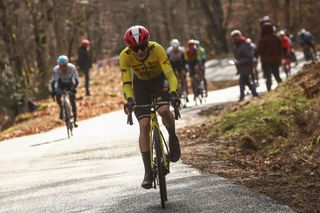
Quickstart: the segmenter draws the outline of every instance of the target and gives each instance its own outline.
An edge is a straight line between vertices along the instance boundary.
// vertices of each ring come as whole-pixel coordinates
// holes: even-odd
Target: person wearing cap
[[[257,53],[260,58],[262,66],[263,75],[266,80],[266,86],[268,91],[271,91],[272,81],[272,75],[273,75],[278,83],[282,82],[282,79],[280,78],[279,67],[281,63],[281,42],[280,38],[276,35],[274,34],[273,29],[273,25],[269,23],[265,23],[263,27],[264,27],[264,31],[265,35],[261,37],[261,38],[258,43],[257,48]]]
[[[90,74],[89,76],[90,69],[92,65],[92,61],[90,51],[89,53],[90,41],[87,39],[82,39],[80,47],[78,48],[77,55],[78,55],[77,64],[79,68],[80,71],[84,73],[85,77],[85,82],[86,96],[90,96],[89,84],[90,80]]]
[[[257,67],[258,63],[257,55],[256,50],[257,48],[255,43],[249,38],[247,38],[247,41],[250,45],[252,50],[253,56],[253,66],[252,70],[253,68],[252,75],[251,74],[252,81],[253,83],[256,88],[259,86],[259,76]]]
[[[245,86],[248,86],[253,96],[257,98],[258,94],[254,85],[250,82],[249,78],[252,73],[253,61],[253,54],[252,49],[246,38],[242,36],[241,31],[239,30],[233,30],[230,35],[233,43],[234,45],[234,60],[237,71],[237,72],[240,76],[239,78],[240,96],[239,101],[243,101],[245,97]]]
[[[297,34],[297,40],[299,44],[303,49],[305,60],[308,61],[314,59],[316,59],[317,54],[315,44],[314,36],[308,31],[304,29],[300,29],[302,30]],[[312,52],[309,50],[312,49],[313,53],[313,55],[312,56]]]
[[[289,57],[290,57],[291,50],[291,46],[290,39],[286,35],[284,30],[281,30],[279,33],[281,39],[282,57],[282,65],[284,72],[285,70],[286,76],[288,79],[291,69],[291,65],[290,67],[291,62]]]
[[[261,31],[261,37],[263,37],[263,36],[268,34],[268,26],[266,28],[265,25],[269,25],[271,24],[272,26],[273,32],[276,32],[277,30],[276,26],[273,23],[271,19],[268,15],[266,15],[259,19]]]

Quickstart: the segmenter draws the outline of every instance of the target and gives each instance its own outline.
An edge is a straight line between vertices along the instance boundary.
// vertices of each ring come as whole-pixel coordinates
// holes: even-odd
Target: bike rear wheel
[[[163,208],[165,208],[165,202],[167,199],[167,193],[165,172],[165,168],[163,156],[163,151],[161,145],[160,137],[159,133],[157,129],[153,129],[153,142],[155,147],[156,155],[156,164],[159,187],[161,202],[162,209]]]

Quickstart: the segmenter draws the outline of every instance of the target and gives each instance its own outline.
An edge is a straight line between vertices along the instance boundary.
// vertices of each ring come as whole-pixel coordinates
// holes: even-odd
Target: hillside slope
[[[218,174],[230,178],[267,195],[282,203],[290,206],[298,212],[320,212],[320,105],[320,64],[306,64],[302,71],[295,76],[280,85],[273,91],[263,95],[258,99],[252,100],[242,103],[232,103],[222,107],[216,106],[200,114],[207,117],[207,121],[200,126],[191,126],[180,132],[183,145],[183,161],[205,172]]]

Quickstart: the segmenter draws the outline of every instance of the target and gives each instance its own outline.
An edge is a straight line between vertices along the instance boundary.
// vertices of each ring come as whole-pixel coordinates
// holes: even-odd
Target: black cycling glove
[[[128,98],[127,102],[128,101],[127,105],[128,103],[128,107],[130,111],[132,111],[136,104],[135,100],[132,98]]]
[[[179,97],[178,96],[176,92],[171,92],[170,95],[170,100],[173,107],[180,107],[181,102]]]
[[[75,79],[74,89],[75,88],[77,88],[79,84],[79,83],[78,79]]]

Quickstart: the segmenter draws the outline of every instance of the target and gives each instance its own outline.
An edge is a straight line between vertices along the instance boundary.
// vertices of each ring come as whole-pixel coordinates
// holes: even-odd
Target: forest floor
[[[320,110],[316,103],[319,103],[319,87],[320,83],[311,79],[320,79],[319,63],[310,67],[296,78],[281,86],[274,91],[258,99],[215,106],[199,114],[207,119],[205,123],[196,123],[178,131],[182,147],[182,159],[184,163],[189,164],[205,173],[213,173],[228,178],[270,197],[281,203],[289,206],[299,212],[320,212],[320,135],[319,126]],[[106,67],[91,71],[91,96],[85,96],[84,85],[80,84],[77,94],[77,102],[79,121],[105,113],[121,109],[124,102],[121,87],[121,75],[117,67]],[[52,128],[64,125],[58,118],[58,106],[51,98],[36,102],[39,106],[35,112],[22,114],[16,118],[15,125],[0,133],[0,140],[47,131]],[[238,84],[232,80],[227,82],[209,82],[209,90],[216,90]],[[280,100],[279,104],[269,108],[268,112],[274,114],[262,113],[258,110],[274,104],[276,100]],[[290,85],[301,88],[302,94],[293,91]],[[252,131],[258,126],[259,132]],[[283,101],[282,96],[291,101]],[[79,82],[84,82],[82,75]],[[311,75],[312,71],[319,76]],[[303,96],[308,96],[306,101]],[[292,94],[297,98],[291,98]]]

